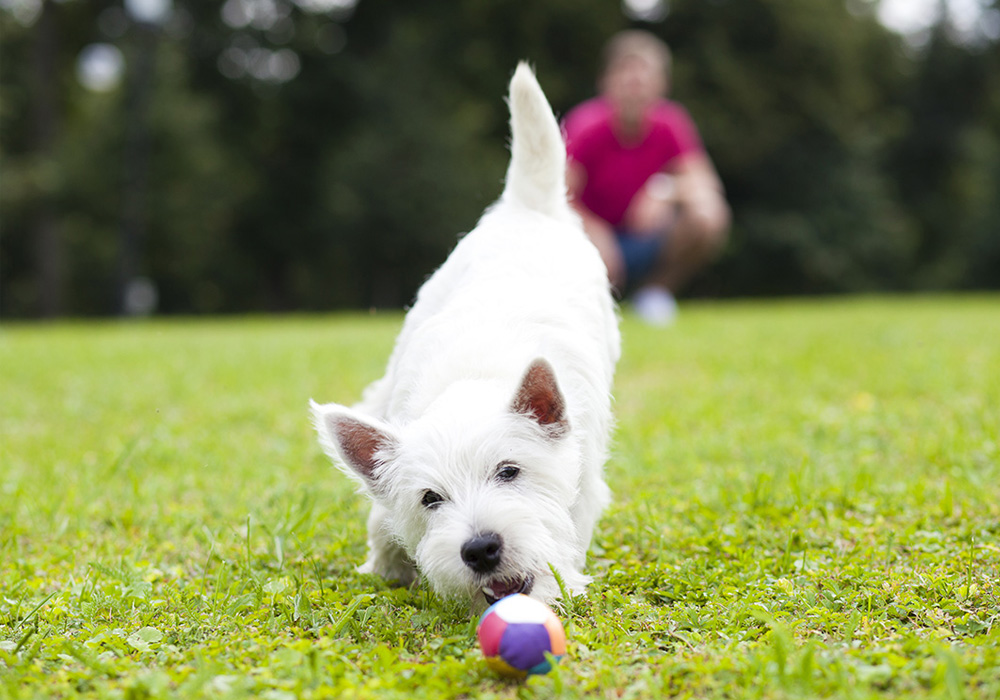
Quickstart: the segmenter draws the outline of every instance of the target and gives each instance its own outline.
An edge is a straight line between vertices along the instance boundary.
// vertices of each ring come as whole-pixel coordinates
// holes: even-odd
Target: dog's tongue
[[[503,598],[515,594],[520,593],[529,594],[532,588],[533,580],[532,578],[507,581],[497,580],[492,582],[484,587],[483,591],[489,604],[492,604]]]
[[[500,599],[519,592],[523,589],[523,581],[511,581],[509,582],[495,582],[490,586],[493,591],[495,598]]]

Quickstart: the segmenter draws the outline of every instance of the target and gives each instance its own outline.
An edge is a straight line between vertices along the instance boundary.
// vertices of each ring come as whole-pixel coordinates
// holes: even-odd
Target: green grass
[[[554,673],[522,684],[494,678],[481,661],[466,605],[440,601],[423,589],[394,589],[353,569],[364,557],[364,502],[322,456],[309,426],[307,399],[351,401],[383,369],[400,316],[9,325],[0,334],[0,698],[56,697],[189,698],[399,697],[997,698],[1000,686],[1000,297],[960,297],[688,305],[676,327],[662,332],[624,318],[624,353],[616,384],[618,435],[608,471],[616,501],[599,525],[589,567],[596,579],[587,595],[560,604],[571,653]]]

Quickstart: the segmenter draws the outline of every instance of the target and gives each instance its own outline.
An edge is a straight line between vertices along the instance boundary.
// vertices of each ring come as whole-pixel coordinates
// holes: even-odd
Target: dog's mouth
[[[523,578],[497,580],[493,580],[484,585],[482,589],[488,605],[492,605],[502,598],[519,593],[526,595],[530,594],[533,587],[534,579],[530,575]]]

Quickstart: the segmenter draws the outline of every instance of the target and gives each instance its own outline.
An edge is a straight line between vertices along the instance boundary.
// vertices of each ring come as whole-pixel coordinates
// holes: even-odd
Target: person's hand
[[[675,218],[678,193],[677,183],[674,177],[665,173],[657,173],[650,177],[644,186],[633,199],[625,215],[624,222],[627,228],[635,235],[655,235],[664,233],[671,227]]]

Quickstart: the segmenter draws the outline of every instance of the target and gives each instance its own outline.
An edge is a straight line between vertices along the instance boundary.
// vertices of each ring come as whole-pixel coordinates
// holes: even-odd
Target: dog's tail
[[[507,174],[503,199],[516,201],[529,208],[551,215],[556,215],[566,211],[566,152],[559,125],[548,102],[531,69],[526,62],[520,62],[510,83],[508,102],[511,114],[511,158]]]

